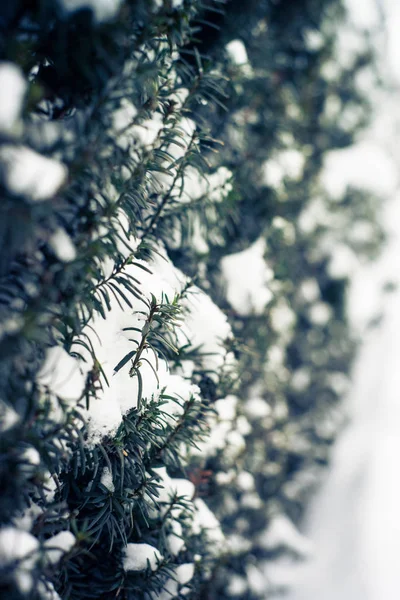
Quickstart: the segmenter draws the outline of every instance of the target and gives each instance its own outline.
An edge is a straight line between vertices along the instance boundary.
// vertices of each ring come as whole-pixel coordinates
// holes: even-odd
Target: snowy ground
[[[291,592],[285,597],[289,600],[398,600],[400,591],[400,476],[397,468],[400,451],[400,196],[399,186],[400,166],[400,59],[400,3],[393,0],[347,0],[350,16],[355,23],[374,33],[382,54],[381,70],[390,85],[386,91],[368,90],[375,106],[375,120],[360,142],[375,149],[369,159],[356,147],[353,152],[353,166],[346,171],[346,161],[339,162],[334,180],[338,177],[357,179],[367,187],[380,188],[385,195],[384,220],[389,239],[381,258],[374,265],[358,267],[354,274],[348,300],[351,322],[362,337],[363,344],[353,371],[353,384],[347,401],[350,423],[336,444],[333,455],[332,467],[323,486],[309,510],[303,528],[304,533],[313,545],[313,559],[304,563],[278,562],[268,573],[270,580],[277,584],[291,583]],[[367,327],[368,321],[381,313],[383,318],[376,327]],[[382,290],[388,281],[398,286],[391,292]]]

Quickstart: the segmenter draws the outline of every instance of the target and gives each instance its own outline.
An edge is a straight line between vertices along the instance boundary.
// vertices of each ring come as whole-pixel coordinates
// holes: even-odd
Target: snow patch
[[[62,531],[45,541],[44,546],[46,550],[46,558],[50,563],[54,565],[58,563],[61,559],[63,555],[69,552],[75,544],[76,540],[74,535],[68,531]]]
[[[157,549],[151,545],[146,543],[128,543],[124,551],[123,567],[125,571],[143,571],[149,567],[153,572],[158,568],[158,564],[164,559]]]
[[[247,249],[241,252],[225,256],[221,261],[220,265],[226,287],[226,297],[228,301],[237,313],[242,316],[246,316],[252,314],[260,315],[274,296],[268,286],[274,275],[272,269],[268,267],[264,257],[266,250],[265,238],[261,237]]]
[[[0,562],[3,568],[17,561],[18,565],[14,571],[17,585],[23,593],[29,593],[33,585],[33,576],[32,572],[39,557],[39,541],[29,533],[12,527],[4,527],[0,529]]]
[[[232,63],[239,66],[244,65],[248,63],[248,58],[246,49],[244,44],[241,40],[235,39],[237,40],[233,40],[226,45],[226,51]]]
[[[27,88],[27,84],[23,74],[19,67],[12,63],[6,62],[0,62],[0,131],[7,134],[13,133],[21,114],[23,102]]]
[[[57,0],[62,9],[67,13],[72,13],[84,9],[92,9],[95,20],[99,23],[113,19],[117,14],[122,4],[123,0]]]
[[[58,161],[41,155],[27,147],[8,144],[3,144],[0,149],[0,173],[4,183],[11,193],[23,196],[33,201],[42,201],[47,200],[54,196],[61,186],[65,183],[67,175],[67,168]]]
[[[63,228],[58,228],[51,236],[49,240],[49,244],[53,250],[58,259],[62,261],[67,263],[75,260],[76,256],[76,249],[70,237]]]

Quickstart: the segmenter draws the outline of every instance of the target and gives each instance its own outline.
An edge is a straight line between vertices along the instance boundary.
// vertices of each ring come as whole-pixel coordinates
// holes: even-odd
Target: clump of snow
[[[50,199],[66,181],[67,173],[67,168],[63,164],[56,160],[41,155],[28,147],[17,145],[5,144],[0,147],[0,175],[5,185],[12,194],[25,196],[28,199],[35,201],[42,201]]]
[[[226,51],[232,63],[239,66],[244,65],[248,63],[248,58],[246,49],[244,44],[241,40],[237,39],[233,40],[226,45]]]
[[[20,421],[20,417],[14,408],[5,403],[1,398],[0,400],[0,432],[4,432],[10,429],[16,425]]]
[[[341,200],[348,186],[356,187],[386,197],[393,193],[398,181],[398,173],[394,163],[383,149],[373,141],[362,141],[349,148],[331,151],[326,154],[321,175],[321,182],[333,199]]]
[[[307,48],[312,51],[319,51],[323,47],[324,43],[324,38],[322,34],[318,30],[314,29],[307,29],[305,32],[305,43]]]
[[[164,394],[168,396],[172,396],[174,400],[169,398],[163,399],[163,404],[161,408],[164,418],[167,422],[172,423],[184,413],[185,406],[190,400],[200,402],[200,388],[196,385],[191,384],[188,380],[179,375],[170,375],[167,379]]]
[[[302,177],[305,163],[305,157],[299,150],[293,149],[285,149],[272,157],[263,164],[263,183],[268,186],[274,188],[279,188],[282,184],[285,178],[287,178],[293,181],[300,181]]]
[[[48,502],[52,502],[54,498],[55,494],[56,491],[58,487],[54,477],[51,475],[49,471],[48,470],[45,474],[43,484],[43,494]]]
[[[149,567],[153,571],[157,569],[159,563],[164,559],[157,549],[151,545],[146,543],[128,543],[124,552],[123,567],[125,571],[143,571]]]
[[[119,108],[114,113],[112,119],[112,127],[110,133],[115,141],[123,150],[145,148],[152,146],[155,142],[159,134],[163,127],[163,119],[161,113],[155,112],[150,119],[142,120],[136,123],[135,118],[137,115],[137,110],[130,100],[123,99]]]
[[[251,544],[250,540],[237,533],[232,533],[227,539],[227,544],[231,553],[235,555],[240,555],[251,550]]]
[[[183,0],[172,0],[171,5],[172,3],[172,8],[176,9],[182,6],[183,2]],[[159,9],[163,7],[164,5],[165,0],[153,0],[153,2],[156,8]]]
[[[299,217],[298,225],[301,232],[306,235],[312,234],[318,226],[330,227],[332,216],[326,206],[326,202],[320,197],[318,196],[311,199],[302,210]]]
[[[296,316],[294,312],[290,307],[285,299],[281,298],[276,305],[271,308],[270,315],[270,320],[272,328],[275,332],[283,334],[291,330],[294,326],[296,322]]]
[[[240,503],[241,507],[246,508],[248,508],[254,510],[258,510],[262,508],[263,506],[263,502],[257,492],[246,492],[241,498]]]
[[[30,532],[32,528],[34,520],[39,516],[43,514],[43,509],[36,504],[35,502],[31,502],[30,505],[21,512],[19,512],[14,516],[12,520],[12,524],[20,530],[23,530],[27,532]]]
[[[232,338],[232,331],[226,316],[213,302],[209,296],[195,286],[190,289],[193,291],[188,298],[187,305],[189,312],[185,321],[185,329],[193,347],[200,347],[202,367],[214,376],[229,360],[233,367],[232,358],[224,346],[224,341]]]
[[[244,405],[244,409],[246,413],[250,418],[255,420],[260,419],[270,416],[271,412],[271,408],[265,399],[259,396],[253,396],[248,399]]]
[[[190,591],[190,588],[183,587],[192,580],[194,573],[194,563],[185,563],[178,566],[174,567],[174,575],[165,583],[161,592],[155,592],[150,595],[153,600],[171,600],[174,598],[181,597]]]
[[[360,264],[360,260],[351,248],[343,244],[336,244],[331,251],[331,256],[327,268],[328,275],[334,279],[345,279],[353,275]]]
[[[23,74],[19,67],[12,63],[6,62],[0,62],[0,131],[4,133],[9,134],[13,132],[20,117],[23,102],[26,91],[27,84]]]
[[[12,527],[4,527],[0,529],[0,563],[3,569],[18,560],[18,565],[14,571],[17,585],[23,593],[28,593],[32,590],[33,580],[32,571],[39,557],[39,541],[29,533]]]
[[[235,395],[229,395],[224,398],[218,400],[214,403],[214,407],[217,412],[220,419],[227,421],[233,421],[236,415],[236,411],[238,399]]]
[[[195,486],[191,481],[180,478],[172,478],[168,475],[166,467],[153,468],[153,471],[158,476],[158,490],[157,507],[150,507],[150,514],[155,517],[158,513],[164,515],[171,503],[171,500],[175,497],[188,501],[192,500],[195,494]],[[177,505],[172,512],[175,515],[179,515],[183,508]]]
[[[314,278],[310,278],[302,281],[299,287],[299,293],[304,302],[310,303],[315,302],[319,298],[320,294],[320,289],[317,280]]]
[[[115,491],[115,487],[112,473],[108,467],[104,467],[100,480],[100,483],[107,489],[112,493]]]
[[[176,569],[176,574],[178,582],[182,585],[189,583],[192,579],[194,575],[194,564],[192,563],[186,563],[179,565]]]
[[[132,130],[133,130],[134,121],[137,115],[137,109],[129,99],[123,98],[118,109],[116,109],[112,115],[112,125],[115,132],[114,138],[116,142],[123,150],[127,150],[136,140]]]
[[[251,425],[247,419],[244,415],[239,415],[236,420],[236,424],[238,432],[243,436],[246,436],[251,433],[252,429]]]
[[[255,483],[253,475],[247,471],[241,471],[238,476],[236,480],[236,482],[239,488],[243,491],[251,491],[255,488]]]
[[[230,485],[234,480],[236,476],[236,473],[234,469],[230,469],[227,471],[220,471],[215,475],[215,479],[218,484],[221,485]]]
[[[313,324],[319,326],[323,326],[327,324],[331,319],[333,315],[333,311],[331,306],[324,302],[320,301],[315,303],[310,307],[308,312],[310,320]]]
[[[297,369],[293,372],[292,377],[290,382],[290,386],[297,392],[304,392],[309,386],[311,382],[311,377],[310,370],[305,367]]]
[[[209,549],[217,554],[220,552],[224,545],[225,540],[219,521],[201,498],[196,498],[194,502],[195,510],[192,525],[192,530],[195,535],[199,535],[203,531],[206,535],[210,544]]]
[[[37,584],[37,591],[39,592],[41,600],[62,600],[56,591],[55,592],[54,586],[51,582],[47,581],[39,581]]]
[[[76,259],[76,249],[70,237],[63,228],[58,228],[51,236],[49,240],[49,244],[57,257],[60,260],[64,262],[70,262]]]
[[[49,388],[51,392],[62,399],[70,402],[79,400],[83,393],[85,386],[85,377],[80,369],[80,364],[78,360],[71,356],[60,346],[55,346],[46,350],[46,358],[37,376],[37,382],[41,385]]]
[[[67,13],[72,13],[84,9],[92,9],[95,20],[99,23],[113,19],[117,14],[122,4],[122,0],[57,0],[62,9]]]
[[[168,549],[172,556],[178,555],[185,546],[185,543],[183,537],[183,531],[181,522],[175,519],[170,519],[169,526],[170,531],[167,537],[166,541]]]
[[[382,6],[373,0],[365,0],[362,5],[356,0],[346,0],[345,6],[348,13],[348,19],[358,27],[367,30],[372,30],[381,24],[382,16],[382,7],[385,3]],[[396,4],[392,2],[394,10],[396,5]]]
[[[244,316],[252,314],[261,315],[267,305],[272,299],[273,295],[268,286],[274,275],[272,270],[265,261],[264,257],[266,250],[265,238],[261,237],[248,248],[241,252],[225,256],[221,261],[221,269],[226,287],[226,296],[228,301],[239,315]]]
[[[157,399],[164,387],[168,386],[167,393],[178,397],[178,402],[168,401],[162,408],[172,419],[182,413],[184,403],[192,396],[198,396],[198,388],[189,384],[180,376],[170,376],[166,361],[157,355],[149,348],[144,349],[137,367],[141,376],[141,383],[136,372],[131,372],[132,361],[128,360],[125,366],[116,370],[120,361],[129,355],[133,357],[145,329],[148,325],[147,316],[152,294],[160,304],[167,297],[171,300],[180,293],[186,282],[186,277],[172,265],[164,250],[161,246],[159,252],[151,263],[138,260],[126,266],[123,275],[133,277],[138,281],[143,300],[130,296],[131,308],[118,303],[115,297],[110,295],[110,309],[105,320],[99,313],[94,315],[82,336],[82,343],[89,338],[96,359],[107,379],[102,381],[102,389],[97,389],[97,397],[92,400],[88,411],[84,413],[88,421],[89,436],[88,444],[98,443],[104,435],[113,435],[122,421],[123,415],[138,405],[138,396],[140,391],[142,399]],[[93,354],[77,343],[72,346],[73,351],[80,354],[83,359],[80,363],[82,371],[87,372],[93,365]],[[189,338],[186,330],[181,329],[182,344],[186,344]],[[128,293],[123,289],[124,295]],[[113,282],[118,287],[119,283]]]
[[[61,559],[63,555],[70,551],[75,544],[76,539],[74,535],[69,531],[62,531],[50,538],[44,542],[44,547],[46,551],[46,559],[52,564],[57,564]]]
[[[215,231],[213,238],[213,223],[217,223],[219,216],[216,206],[228,195],[232,188],[231,178],[232,174],[227,168],[221,167],[213,173],[205,175],[190,165],[185,170],[183,181],[177,180],[173,192],[174,201],[190,204],[198,203],[200,199],[204,201],[204,207],[207,217],[208,227],[204,227],[204,224],[197,211],[191,215],[190,243],[199,255],[207,254],[209,250],[206,232],[215,244],[221,244],[222,240]],[[182,239],[182,233],[181,226],[177,221],[172,241],[175,246],[180,246]],[[181,148],[172,144],[168,151],[178,160],[179,156],[182,152]],[[158,179],[161,184],[168,183],[164,175]],[[191,137],[187,133],[188,139],[183,144],[187,146]],[[177,169],[170,169],[171,174]],[[194,131],[194,122],[191,130]]]
[[[234,574],[229,577],[229,581],[228,585],[227,590],[229,596],[237,597],[241,597],[245,593],[247,589],[247,583],[245,578]]]
[[[236,409],[238,401],[237,397],[233,395],[229,395],[224,398],[218,400],[214,403],[215,413],[209,414],[207,418],[209,431],[208,437],[198,443],[196,448],[191,450],[193,455],[213,456],[219,450],[223,450],[226,459],[233,460],[243,452],[245,448],[245,441],[243,435],[247,435],[251,429],[250,425],[246,419],[242,420],[241,427],[238,427],[237,422]]]
[[[39,466],[41,461],[39,452],[31,445],[27,445],[20,454],[19,459],[19,470],[27,476],[33,475],[35,471],[35,467]]]

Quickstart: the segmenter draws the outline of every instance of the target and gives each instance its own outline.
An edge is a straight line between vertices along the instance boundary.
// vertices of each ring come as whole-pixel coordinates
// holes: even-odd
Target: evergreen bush
[[[338,31],[344,12],[340,0],[238,2],[185,0],[20,0],[0,8],[0,179],[2,199],[0,283],[0,408],[1,412],[0,587],[2,598],[69,599],[268,598],[277,591],[267,578],[268,565],[282,550],[304,558],[309,548],[295,527],[325,463],[341,420],[340,406],[355,345],[346,323],[344,296],[353,256],[373,256],[383,235],[375,221],[378,201],[360,190],[339,190],[336,197],[321,176],[327,150],[348,146],[368,118],[368,105],[357,89],[357,78],[370,60],[367,44],[344,65],[337,61]]]

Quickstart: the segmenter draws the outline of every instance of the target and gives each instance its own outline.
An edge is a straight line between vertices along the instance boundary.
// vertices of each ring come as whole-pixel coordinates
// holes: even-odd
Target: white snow
[[[85,376],[82,374],[78,360],[71,356],[60,346],[53,346],[46,351],[46,358],[37,376],[37,382],[41,385],[49,388],[51,392],[64,400],[72,402],[81,399],[85,385]]]
[[[308,387],[311,381],[311,376],[310,371],[307,367],[303,367],[293,371],[290,383],[291,387],[298,392],[304,392]]]
[[[167,545],[168,549],[172,556],[178,555],[185,546],[185,542],[183,538],[183,531],[181,522],[173,518],[170,522],[170,532],[166,540]]]
[[[100,483],[107,489],[112,493],[115,491],[115,487],[112,473],[108,467],[104,467],[103,470],[100,480]]]
[[[123,567],[125,571],[143,571],[149,566],[152,571],[154,571],[158,568],[158,564],[164,559],[157,549],[151,545],[146,543],[128,543],[124,552]]]
[[[289,331],[293,328],[296,322],[296,316],[294,312],[288,304],[285,299],[282,298],[278,300],[276,305],[272,307],[269,314],[270,318],[271,326],[275,332],[279,333],[284,334]]]
[[[237,313],[242,316],[253,314],[260,315],[268,304],[272,299],[273,295],[268,285],[272,280],[274,275],[272,269],[268,265],[264,257],[266,250],[265,238],[261,237],[244,251],[223,257],[220,264],[224,282],[226,286],[226,297],[228,301]]]
[[[72,13],[81,9],[92,9],[95,18],[99,23],[113,19],[117,14],[122,4],[122,0],[57,0],[62,9],[67,13]]]
[[[52,564],[57,564],[61,559],[63,555],[70,551],[75,544],[76,540],[74,535],[69,531],[61,531],[44,542],[44,547],[46,551],[46,559]]]
[[[24,450],[21,454],[20,456],[20,460],[21,460],[28,463],[33,466],[38,466],[41,462],[39,453],[34,447],[29,445]]]
[[[15,64],[7,62],[0,62],[0,131],[7,134],[13,133],[19,120],[26,91],[27,85],[25,78],[21,70]]]
[[[236,479],[236,482],[239,488],[243,491],[250,491],[254,489],[255,485],[255,483],[253,475],[247,471],[241,471],[238,475]]]
[[[185,330],[187,330],[192,346],[196,347],[200,345],[200,349],[202,356],[202,365],[205,370],[216,372],[228,361],[233,366],[234,362],[224,346],[224,341],[232,337],[232,331],[227,318],[224,314],[211,299],[208,295],[195,286],[191,287],[192,292],[188,297],[187,305],[190,312],[185,321]]]
[[[164,414],[164,418],[167,422],[172,423],[178,419],[178,417],[184,413],[185,406],[191,399],[195,399],[198,402],[200,402],[200,388],[196,385],[191,384],[188,380],[179,375],[170,375],[166,381],[165,394],[176,398],[176,401],[167,399],[162,406],[161,409]]]
[[[356,274],[357,269],[360,265],[360,261],[354,251],[346,245],[338,243],[334,245],[331,250],[331,255],[328,263],[327,270],[328,274],[334,279],[348,278]]]
[[[246,49],[244,44],[241,40],[235,39],[237,40],[233,40],[226,45],[226,51],[229,57],[233,64],[238,65],[244,65],[248,63],[248,58]]]
[[[192,579],[194,574],[194,563],[185,563],[178,566],[174,567],[174,573],[173,578],[168,579],[161,592],[157,593],[158,592],[151,593],[152,600],[171,600],[179,595],[185,595],[185,590],[190,592],[189,588],[184,588],[185,584],[189,583]]]
[[[14,408],[4,403],[5,402],[0,398],[0,431],[4,432],[13,427],[20,421],[20,417]]]
[[[224,421],[233,421],[236,415],[236,410],[238,402],[238,398],[233,395],[229,395],[224,398],[218,400],[214,403],[214,407],[218,414],[219,418]]]
[[[248,399],[245,404],[244,409],[246,413],[250,418],[255,420],[260,419],[267,417],[271,414],[271,408],[268,404],[266,400],[261,397],[253,396]]]
[[[194,575],[194,564],[192,563],[185,563],[180,565],[176,568],[176,572],[177,578],[178,580],[181,585],[185,585],[191,581]]]
[[[196,498],[194,502],[195,510],[192,526],[192,530],[195,535],[199,534],[203,531],[206,535],[209,541],[209,549],[212,553],[219,554],[224,546],[225,539],[221,529],[219,521],[206,504],[201,498]]]
[[[39,597],[43,600],[61,600],[61,599],[57,592],[55,591],[54,586],[51,582],[47,581],[39,581],[37,585],[37,589],[40,595]]]
[[[399,179],[396,166],[387,153],[375,142],[371,140],[364,140],[348,148],[328,152],[324,158],[324,164],[321,176],[322,183],[332,197],[338,200],[342,198],[348,186],[351,186],[370,191],[381,196],[386,197],[393,193]]]
[[[263,180],[264,184],[273,188],[279,188],[286,178],[293,181],[300,181],[302,177],[305,161],[305,157],[299,150],[293,149],[285,149],[268,159],[263,165]]]
[[[327,324],[333,315],[333,311],[330,305],[324,302],[320,301],[315,303],[310,307],[308,312],[310,320],[314,325],[319,326],[323,326]]]
[[[157,485],[158,497],[154,506],[154,501],[149,499],[149,513],[154,518],[158,515],[164,516],[171,504],[175,496],[181,500],[188,502],[192,500],[195,494],[195,486],[191,481],[180,478],[172,478],[168,475],[166,467],[161,467],[152,469],[158,478]],[[184,509],[182,505],[176,504],[170,513],[177,519]]]
[[[12,527],[4,527],[0,529],[0,563],[3,568],[18,560],[18,565],[15,571],[16,582],[20,589],[24,593],[28,593],[32,590],[33,580],[32,571],[39,557],[39,541],[29,533]]]
[[[46,157],[25,146],[5,144],[0,147],[0,175],[9,191],[16,195],[21,195],[32,201],[42,201],[47,200],[54,196],[61,186],[65,183],[67,175],[67,168],[57,160]]]
[[[364,0],[362,5],[356,0],[346,0],[345,5],[349,14],[349,18],[356,26],[368,31],[375,28],[379,24],[381,16],[379,9],[379,3],[374,0]]]
[[[243,595],[247,589],[246,579],[235,574],[233,574],[229,579],[228,587],[227,588],[227,592],[229,596],[238,597]]]
[[[70,237],[64,229],[60,227],[52,234],[49,240],[50,245],[59,260],[67,263],[75,260],[76,256],[76,249]]]

